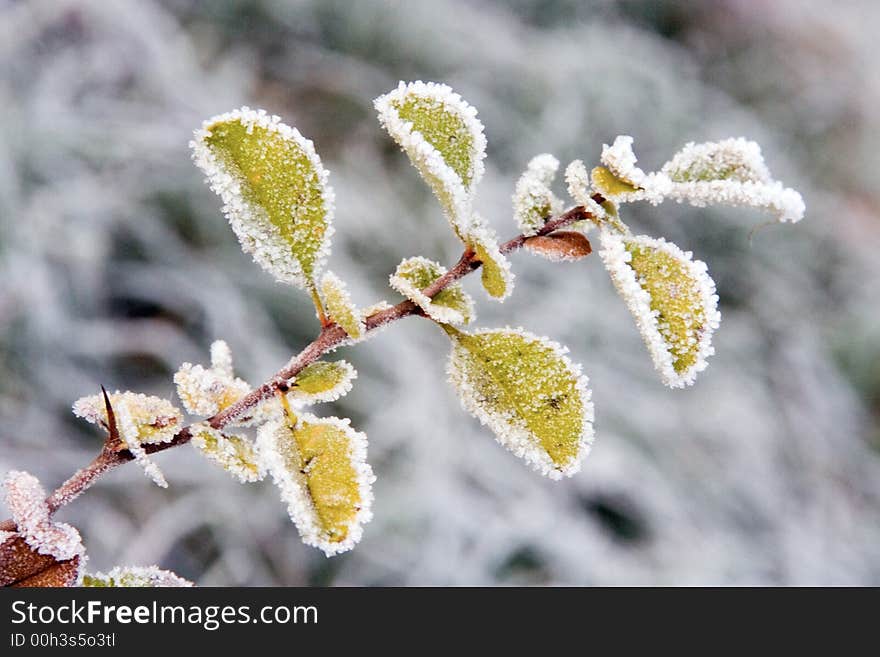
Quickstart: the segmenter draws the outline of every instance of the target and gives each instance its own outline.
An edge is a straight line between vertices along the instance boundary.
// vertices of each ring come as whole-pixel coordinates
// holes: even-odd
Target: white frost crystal
[[[477,118],[477,111],[446,85],[419,81],[407,84],[400,81],[398,88],[376,99],[374,103],[381,124],[404,151],[439,200],[452,227],[463,241],[473,232],[475,219],[472,210],[473,191],[483,174],[486,143],[482,124]]]
[[[170,571],[161,569],[156,566],[142,567],[127,566],[129,567],[116,567],[107,573],[100,572],[82,575],[82,586],[87,587],[192,587],[194,584]]]
[[[750,181],[742,182],[731,180],[715,180],[681,183],[674,183],[668,196],[676,201],[685,202],[697,207],[719,204],[750,207],[771,212],[778,221],[796,223],[803,218],[805,211],[805,204],[800,194],[793,189],[784,187],[781,182],[758,183]]]
[[[464,408],[492,430],[497,441],[552,480],[576,474],[593,441],[593,407],[587,377],[581,373],[581,368],[567,358],[565,348],[554,342],[519,329],[482,330],[469,334],[445,327],[453,343],[447,370]]]
[[[707,357],[715,353],[711,343],[712,334],[720,322],[715,286],[703,262],[692,259],[692,254],[661,238],[656,239],[645,236],[624,235],[604,229],[600,235],[603,247],[599,253],[617,290],[627,303],[657,369],[666,385],[676,388],[692,384],[697,374],[707,367]]]
[[[45,501],[46,494],[36,477],[24,471],[10,471],[4,481],[6,501],[18,533],[32,549],[42,554],[51,556],[59,561],[65,561],[78,557],[84,558],[85,552],[79,532],[67,523],[51,523],[49,509]]]
[[[523,235],[535,235],[548,218],[562,211],[562,202],[553,192],[551,187],[560,163],[553,155],[544,153],[536,156],[528,163],[527,168],[517,182],[512,199],[515,219]]]
[[[191,431],[193,436],[191,442],[201,453],[238,479],[242,483],[259,481],[265,477],[265,468],[261,459],[252,442],[245,436],[234,434],[225,434],[218,430],[214,429],[205,423],[201,423],[192,427]]]
[[[254,260],[280,281],[311,289],[329,251],[334,200],[333,190],[328,183],[328,173],[323,167],[312,142],[301,135],[299,131],[282,123],[278,116],[271,116],[264,111],[243,108],[207,119],[190,143],[195,164],[205,173],[212,188],[222,199],[224,212],[245,251],[253,256]]]
[[[179,398],[189,413],[201,416],[211,416],[231,406],[251,391],[250,385],[245,381],[234,376],[231,352],[226,342],[219,340],[211,344],[211,367],[207,368],[189,363],[183,363],[174,378]]]
[[[473,299],[463,289],[459,282],[451,284],[432,297],[428,297],[422,290],[447,273],[447,269],[437,262],[418,256],[403,260],[389,279],[392,288],[415,303],[433,320],[441,323],[466,324],[473,321],[475,315]]]
[[[603,144],[600,160],[616,177],[636,187],[642,186],[646,178],[646,174],[636,165],[637,159],[632,149],[633,138],[629,136],[618,136],[612,145]]]
[[[805,207],[802,197],[798,192],[773,179],[763,160],[759,145],[742,138],[699,144],[689,143],[670,160],[659,172],[645,173],[635,165],[636,159],[632,151],[632,137],[619,136],[612,146],[603,146],[602,162],[604,166],[595,168],[591,173],[592,185],[606,197],[618,202],[647,201],[655,205],[666,199],[670,199],[700,207],[716,204],[751,207],[771,212],[779,222],[796,222],[803,218]]]
[[[367,439],[365,435],[352,429],[348,421],[337,418],[320,418],[302,413],[298,418],[282,417],[265,424],[258,429],[257,445],[277,486],[304,543],[319,548],[328,556],[350,550],[362,537],[363,525],[372,518],[371,507],[373,497],[371,487],[375,477],[366,459]]]

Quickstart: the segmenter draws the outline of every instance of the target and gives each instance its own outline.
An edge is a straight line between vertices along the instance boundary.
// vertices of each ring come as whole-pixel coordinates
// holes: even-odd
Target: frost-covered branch
[[[234,374],[232,353],[221,339],[212,344],[210,365],[183,363],[174,377],[178,397],[187,413],[204,419],[187,425],[172,401],[126,391],[84,397],[74,403],[73,413],[108,433],[100,455],[44,500],[40,483],[25,473],[15,474],[6,486],[13,518],[0,526],[11,535],[0,541],[0,576],[4,555],[25,540],[24,553],[49,554],[55,561],[30,556],[8,581],[42,581],[36,571],[51,570],[45,578],[113,586],[120,582],[180,585],[181,579],[159,570],[126,568],[84,578],[77,554],[55,544],[76,530],[49,521],[52,514],[91,486],[104,472],[134,460],[159,487],[169,485],[151,455],[188,443],[243,484],[271,476],[304,542],[331,556],[353,548],[371,517],[373,472],[367,458],[367,437],[343,418],[313,416],[305,407],[339,398],[350,390],[357,373],[348,362],[322,360],[337,348],[363,342],[379,329],[408,316],[422,316],[442,328],[452,343],[446,369],[463,408],[491,430],[497,441],[546,477],[558,479],[576,474],[592,447],[594,411],[588,378],[559,343],[521,328],[463,330],[476,318],[475,302],[458,281],[478,269],[487,296],[501,302],[513,293],[515,278],[507,255],[522,248],[554,262],[579,260],[593,251],[585,232],[597,227],[601,260],[630,311],[663,383],[674,389],[692,384],[714,352],[712,337],[720,322],[717,291],[704,262],[662,238],[633,234],[618,212],[627,203],[645,201],[655,205],[667,199],[702,206],[717,204],[755,207],[775,214],[779,221],[798,222],[805,211],[800,194],[772,178],[756,143],[741,139],[686,146],[659,170],[647,174],[637,166],[631,138],[623,135],[602,150],[600,165],[590,170],[578,159],[564,169],[568,192],[577,205],[566,212],[552,188],[560,162],[548,153],[534,157],[516,184],[511,201],[520,234],[503,244],[474,208],[474,196],[484,170],[486,139],[475,109],[444,84],[404,83],[374,102],[381,124],[399,145],[436,196],[454,234],[464,246],[461,258],[449,269],[421,254],[404,258],[389,278],[389,286],[405,300],[358,308],[342,279],[325,268],[333,230],[334,192],[313,143],[275,116],[246,107],[208,119],[191,141],[194,162],[204,172],[245,252],[279,281],[309,293],[321,326],[318,336],[269,379],[255,388]],[[237,431],[255,427],[257,440]]]
[[[219,431],[238,418],[245,416],[262,402],[272,398],[306,367],[349,340],[349,336],[336,323],[330,323],[322,329],[319,335],[268,380],[235,403],[204,421]],[[129,449],[114,451],[105,447],[91,463],[77,472],[45,499],[51,514],[75,499],[105,473],[136,458]],[[472,249],[466,249],[457,263],[445,274],[421,291],[425,296],[432,298],[451,285],[480,268],[482,264]],[[366,331],[370,332],[407,317],[422,314],[420,307],[408,299],[393,306],[374,313],[365,318]],[[541,237],[579,221],[589,220],[592,216],[581,206],[577,206],[549,220],[534,234]],[[182,428],[167,442],[144,445],[144,453],[150,455],[187,444],[193,437],[191,424]],[[529,236],[521,234],[500,245],[500,251],[506,255],[522,248]],[[0,531],[15,531],[14,521],[7,520],[0,523]],[[601,196],[596,195],[597,200],[601,201]]]

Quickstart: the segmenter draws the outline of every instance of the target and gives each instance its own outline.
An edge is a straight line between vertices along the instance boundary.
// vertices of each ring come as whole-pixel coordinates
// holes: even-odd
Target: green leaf
[[[192,587],[193,583],[182,578],[170,571],[152,567],[116,567],[108,573],[96,573],[84,575],[82,579],[82,587]]]
[[[509,262],[501,252],[493,237],[489,237],[485,234],[476,238],[470,244],[476,255],[476,259],[482,262],[481,281],[484,288],[491,297],[499,301],[503,301],[512,293],[514,276],[511,270]]]
[[[712,334],[720,322],[714,283],[709,275],[705,264],[662,238],[656,239],[645,236],[622,235],[608,231],[601,231],[602,248],[600,255],[618,291],[628,304],[656,367],[666,385],[674,388],[692,384],[697,374],[707,366],[707,357],[714,353],[711,343]]]
[[[259,264],[278,279],[307,289],[311,288],[329,248],[329,240],[332,233],[333,193],[327,182],[327,175],[311,141],[305,139],[297,130],[282,123],[278,117],[245,107],[207,120],[191,144],[194,161],[207,176],[213,190],[221,196],[226,214],[244,250],[252,255]]]
[[[194,426],[191,430],[193,434],[191,442],[202,454],[244,483],[259,481],[265,476],[265,469],[251,441],[245,437],[240,435],[222,433],[204,424]]]
[[[484,330],[469,334],[444,326],[453,344],[448,366],[448,373],[464,408],[492,430],[500,443],[553,479],[574,474],[587,454],[593,438],[593,411],[587,378],[581,374],[580,368],[569,361],[561,345],[518,329]]]
[[[374,100],[380,122],[407,155],[439,200],[452,227],[461,238],[471,232],[472,221],[471,202],[474,189],[482,175],[486,144],[482,125],[476,117],[476,110],[465,102],[446,85],[418,82],[407,84],[401,82],[397,89]]]
[[[358,340],[362,338],[366,330],[363,316],[353,303],[343,281],[334,274],[328,271],[323,277],[321,283],[322,291],[327,310],[332,320],[336,323],[354,340]]]
[[[300,372],[290,384],[290,389],[287,396],[294,402],[307,403],[330,402],[342,397],[351,390],[352,382],[357,376],[355,369],[345,361],[328,362],[324,361],[318,361],[307,366]]]
[[[593,185],[598,192],[604,196],[608,197],[612,197],[623,194],[633,193],[639,191],[639,188],[617,177],[607,168],[603,166],[596,166],[591,173],[591,178]]]
[[[289,513],[305,543],[319,548],[329,556],[351,549],[361,538],[363,524],[370,520],[372,498],[371,485],[374,480],[371,468],[366,462],[367,439],[364,434],[354,431],[345,420],[302,414],[298,419],[289,415],[262,425],[258,431],[258,446],[288,508]]]
[[[474,301],[457,282],[449,285],[432,297],[425,295],[422,291],[448,272],[440,263],[419,256],[405,259],[399,264],[395,272],[390,278],[391,287],[418,305],[433,320],[441,323],[464,324],[470,323],[474,318]]]

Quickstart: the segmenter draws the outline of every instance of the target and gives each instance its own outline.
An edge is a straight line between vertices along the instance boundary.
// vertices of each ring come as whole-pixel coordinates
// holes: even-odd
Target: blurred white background
[[[522,253],[513,256],[518,288],[503,306],[488,300],[473,280],[466,284],[479,301],[478,326],[519,325],[567,344],[592,379],[597,441],[579,476],[559,483],[540,478],[504,449],[460,407],[445,379],[446,339],[426,322],[407,319],[364,345],[340,351],[361,373],[352,394],[317,412],[344,415],[370,436],[370,460],[377,474],[375,517],[355,551],[332,559],[302,545],[271,483],[242,487],[187,446],[157,457],[172,486],[160,491],[135,466],[122,467],[58,515],[82,531],[95,571],[121,564],[159,564],[203,585],[700,584],[880,584],[880,260],[880,191],[877,186],[880,88],[875,42],[880,3],[729,0],[702,3],[598,0],[375,2],[248,0],[134,2],[0,0],[0,470],[27,468],[51,489],[97,453],[101,437],[69,412],[71,401],[105,386],[172,396],[171,376],[182,361],[206,362],[209,343],[220,336],[231,343],[240,373],[255,383],[267,377],[317,331],[308,296],[274,282],[240,251],[215,198],[188,159],[189,134],[205,117],[246,104],[278,114],[316,142],[339,199],[331,268],[347,279],[358,304],[397,299],[386,279],[402,257],[419,254],[452,264],[461,250],[426,187],[378,125],[370,101],[404,78],[446,81],[478,108],[489,140],[489,158],[477,205],[504,238],[514,235],[509,194],[530,156],[543,151],[592,163],[617,134],[633,134],[641,165],[656,168],[685,142],[744,135],[761,143],[771,172],[805,196],[808,211],[802,224],[751,229],[767,218],[748,210],[630,207],[625,218],[636,231],[665,236],[707,262],[718,287],[723,318],[711,364],[691,390],[663,388],[623,303],[614,293],[598,257],[558,266]]]

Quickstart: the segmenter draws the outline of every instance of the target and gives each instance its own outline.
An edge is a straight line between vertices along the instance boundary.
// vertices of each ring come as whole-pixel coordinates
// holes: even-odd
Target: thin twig
[[[235,420],[246,417],[262,402],[272,397],[304,368],[324,355],[349,341],[348,335],[337,324],[330,322],[323,326],[318,336],[270,379],[231,406],[204,421],[216,429],[221,429]],[[128,450],[115,451],[106,442],[101,453],[87,466],[73,475],[46,499],[51,514],[77,497],[93,484],[95,480],[106,472],[135,458]],[[447,287],[479,268],[482,264],[472,249],[468,248],[453,268],[422,291],[430,298]],[[392,307],[372,314],[364,320],[367,332],[409,316],[422,314],[420,308],[411,301],[405,300]],[[578,206],[546,222],[536,235],[545,235],[578,221],[592,219],[592,215],[582,206]],[[143,445],[147,454],[157,453],[189,442],[192,437],[190,426],[181,428],[170,442]],[[521,234],[500,246],[501,253],[506,255],[521,248],[527,237]],[[15,526],[11,519],[0,523],[0,530],[14,530]],[[602,203],[602,198],[597,194],[594,199]]]

